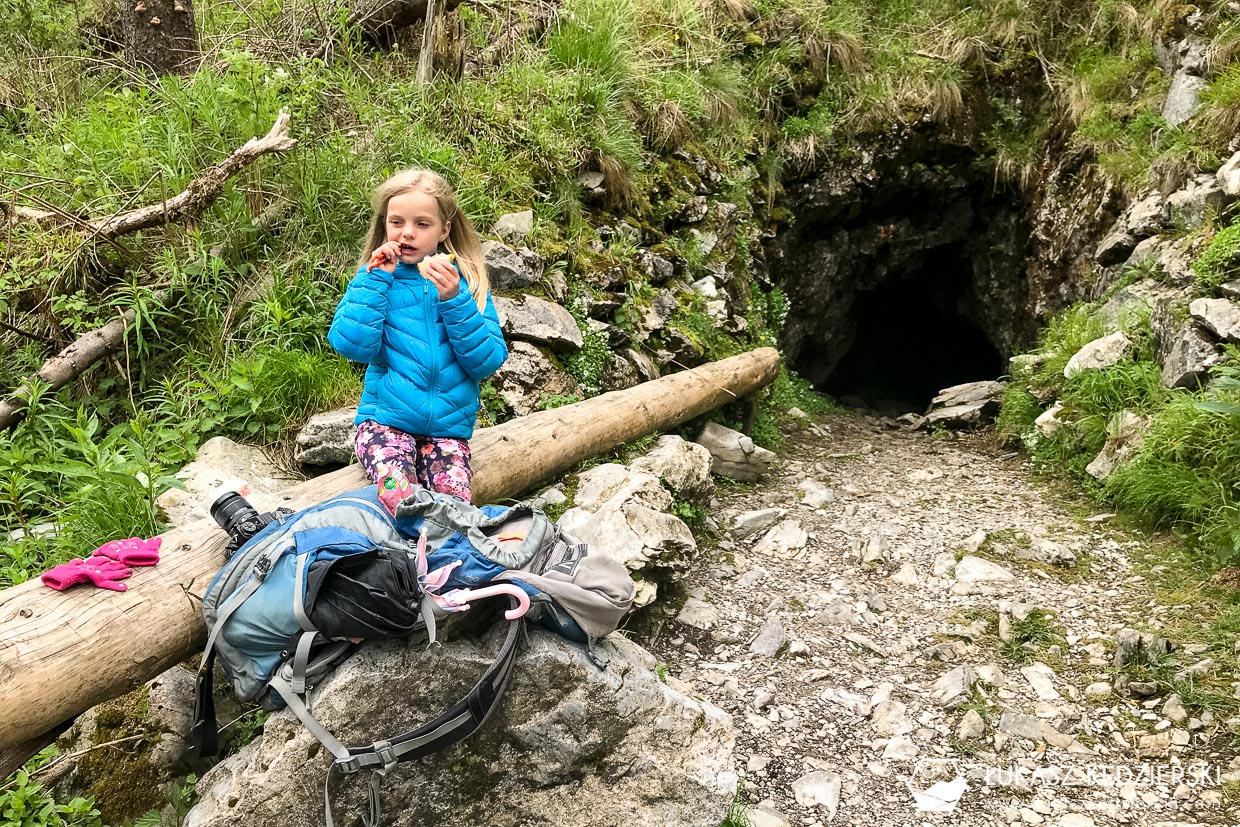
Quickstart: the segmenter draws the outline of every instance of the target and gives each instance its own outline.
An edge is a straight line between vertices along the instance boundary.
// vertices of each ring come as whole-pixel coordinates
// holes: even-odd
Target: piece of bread
[[[441,261],[446,264],[452,262],[455,258],[454,254],[448,253],[436,253],[438,254],[429,255],[425,257],[420,261],[416,265],[420,273],[425,277],[428,272],[427,270],[429,263],[433,260]]]

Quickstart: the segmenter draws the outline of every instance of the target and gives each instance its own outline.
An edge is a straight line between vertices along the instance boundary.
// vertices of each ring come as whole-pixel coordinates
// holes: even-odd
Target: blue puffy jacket
[[[376,267],[367,273],[363,266],[350,282],[336,311],[328,336],[329,343],[347,359],[368,364],[356,422],[371,420],[416,435],[467,439],[472,435],[480,399],[479,382],[496,371],[508,355],[496,312],[488,294],[485,312],[480,311],[463,278],[457,296],[440,302],[435,286],[421,275],[415,266],[398,263],[393,274]]]

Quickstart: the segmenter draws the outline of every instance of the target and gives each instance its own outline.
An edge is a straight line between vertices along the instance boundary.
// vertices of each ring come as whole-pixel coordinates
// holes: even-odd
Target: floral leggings
[[[371,479],[377,482],[390,475],[402,477],[410,482],[435,492],[449,494],[470,502],[472,473],[468,440],[415,436],[368,419],[358,425],[355,449],[361,465]]]

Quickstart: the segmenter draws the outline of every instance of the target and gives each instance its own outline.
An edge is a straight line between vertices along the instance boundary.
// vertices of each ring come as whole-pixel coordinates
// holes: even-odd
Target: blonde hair
[[[386,222],[387,207],[391,198],[415,191],[424,193],[436,199],[441,221],[449,224],[449,234],[444,243],[447,251],[453,254],[471,293],[480,310],[485,309],[489,287],[480,238],[469,219],[459,209],[453,187],[438,173],[425,169],[410,169],[397,172],[376,188],[372,201],[374,213],[362,250],[359,266],[365,265],[378,247],[387,241]]]

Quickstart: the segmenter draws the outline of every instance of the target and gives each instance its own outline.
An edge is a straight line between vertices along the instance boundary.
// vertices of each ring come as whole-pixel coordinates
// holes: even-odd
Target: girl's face
[[[447,238],[451,223],[441,220],[438,202],[433,196],[420,191],[413,191],[392,197],[388,202],[385,223],[387,240],[400,244],[399,261],[408,264],[415,264],[428,255],[435,253],[440,242]]]

